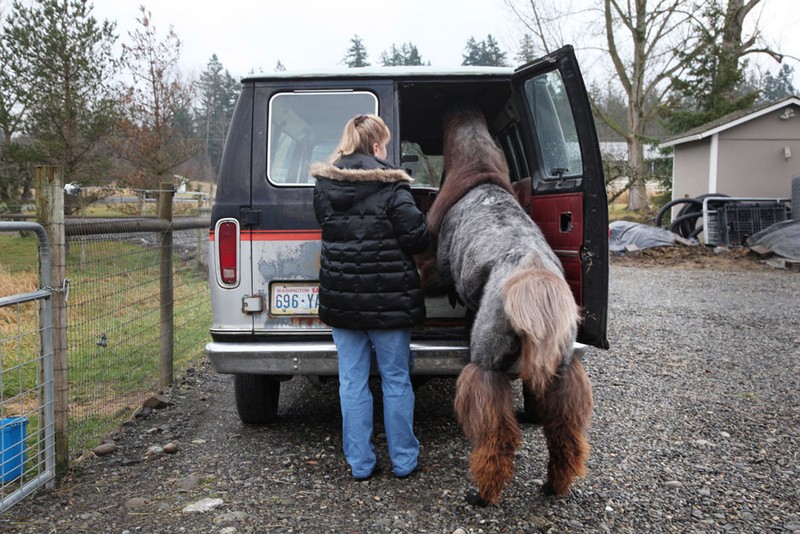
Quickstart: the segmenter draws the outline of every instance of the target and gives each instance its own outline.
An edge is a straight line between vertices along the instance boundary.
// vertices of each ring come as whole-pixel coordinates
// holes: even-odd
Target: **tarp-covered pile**
[[[690,246],[699,244],[697,240],[685,238],[668,230],[639,223],[627,221],[614,221],[609,224],[609,251],[616,253],[621,253],[632,250],[643,250],[649,248],[665,246],[684,245]]]
[[[764,251],[789,259],[800,260],[800,219],[791,219],[774,224],[755,234],[749,237],[746,241],[747,246],[752,248],[759,247]]]

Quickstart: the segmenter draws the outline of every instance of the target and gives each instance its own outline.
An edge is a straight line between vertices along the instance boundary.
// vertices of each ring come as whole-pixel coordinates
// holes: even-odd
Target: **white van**
[[[312,205],[314,180],[308,173],[309,163],[326,159],[336,146],[345,122],[357,114],[377,113],[393,132],[387,160],[412,172],[414,197],[425,212],[436,195],[442,170],[442,113],[454,103],[467,99],[480,105],[495,138],[508,160],[512,182],[518,183],[519,197],[558,255],[583,316],[578,342],[607,348],[608,222],[606,194],[595,128],[583,81],[571,47],[566,47],[520,68],[467,67],[444,69],[429,67],[361,68],[309,73],[280,73],[246,78],[235,110],[222,159],[210,231],[210,284],[213,318],[206,353],[217,372],[233,374],[238,414],[244,423],[265,424],[276,416],[281,382],[298,375],[337,377],[337,357],[329,328],[317,319],[320,233]],[[453,307],[447,299],[427,299],[427,321],[412,332],[413,377],[457,375],[469,358],[464,307]]]

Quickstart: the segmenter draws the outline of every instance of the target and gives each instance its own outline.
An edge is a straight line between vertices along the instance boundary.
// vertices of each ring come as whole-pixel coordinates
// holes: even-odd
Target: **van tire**
[[[266,375],[250,374],[235,374],[234,379],[234,391],[237,411],[241,421],[246,424],[261,425],[269,423],[276,419],[280,393],[280,382]]]

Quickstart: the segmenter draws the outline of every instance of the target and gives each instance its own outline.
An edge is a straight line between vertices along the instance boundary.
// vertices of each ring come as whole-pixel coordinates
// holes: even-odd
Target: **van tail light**
[[[219,276],[223,284],[228,285],[236,285],[238,282],[238,253],[239,245],[238,241],[239,237],[238,226],[235,222],[226,221],[218,224],[216,235],[217,247],[219,262]]]

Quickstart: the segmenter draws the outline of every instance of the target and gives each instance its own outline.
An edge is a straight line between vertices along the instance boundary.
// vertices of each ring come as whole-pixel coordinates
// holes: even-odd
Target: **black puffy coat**
[[[424,216],[416,206],[409,185],[411,178],[402,170],[372,156],[357,153],[343,157],[337,164],[317,163],[311,165],[310,173],[317,178],[314,194],[315,213],[322,229],[322,246],[320,270],[320,294],[319,315],[321,320],[330,326],[357,330],[406,328],[422,322],[425,317],[425,306],[418,273],[412,255],[424,250],[430,242]]]

